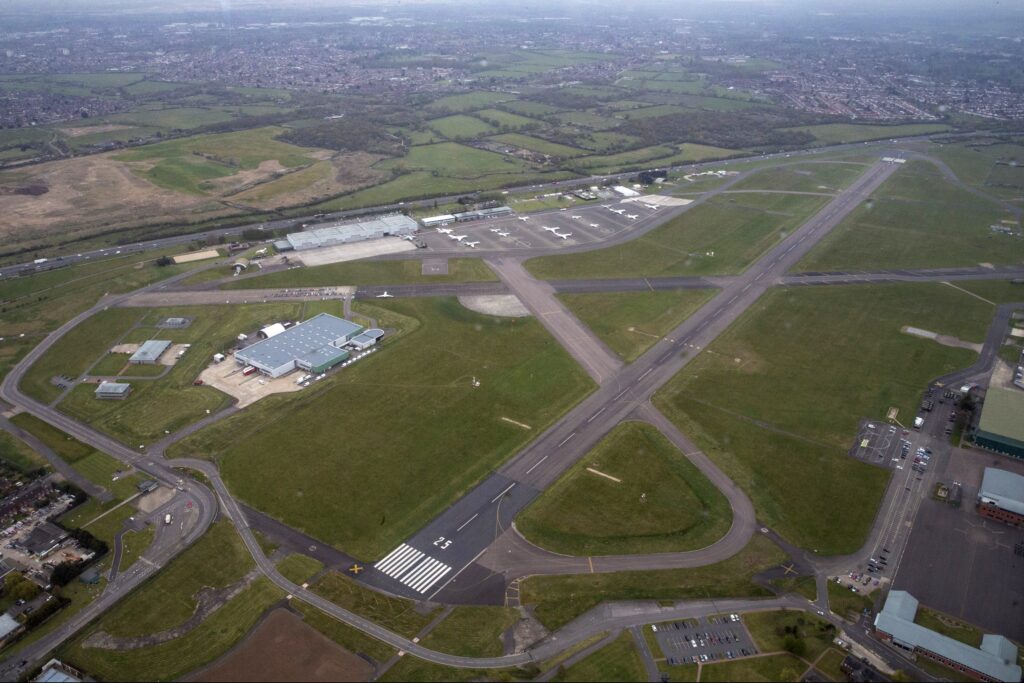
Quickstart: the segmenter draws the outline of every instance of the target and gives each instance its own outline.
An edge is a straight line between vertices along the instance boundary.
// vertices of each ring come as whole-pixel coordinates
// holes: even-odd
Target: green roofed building
[[[987,391],[981,417],[974,438],[976,445],[1000,453],[1024,459],[1024,391],[994,387]]]

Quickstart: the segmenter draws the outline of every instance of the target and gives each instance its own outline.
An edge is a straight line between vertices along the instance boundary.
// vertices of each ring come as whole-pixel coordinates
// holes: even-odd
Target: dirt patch
[[[174,366],[186,352],[187,352],[191,345],[189,344],[180,343],[171,345],[168,349],[158,360],[159,364],[166,366]]]
[[[213,664],[185,679],[189,681],[213,682],[232,681],[369,681],[375,669],[365,660],[331,641],[286,609],[278,608],[269,613],[245,639],[231,651]]]
[[[233,195],[244,191],[254,186],[280,176],[288,171],[288,167],[283,166],[277,159],[263,161],[254,169],[240,169],[231,175],[206,181],[202,185],[203,190],[222,195]]]
[[[88,135],[130,129],[136,127],[131,125],[115,124],[105,124],[105,125],[70,127],[64,127],[60,129],[62,133],[72,138]]]
[[[141,344],[135,343],[124,343],[113,346],[110,350],[110,353],[133,354],[138,350]]]
[[[175,494],[175,490],[166,486],[159,486],[158,488],[144,495],[137,499],[136,506],[142,513],[150,513],[157,509],[172,499]]]
[[[221,362],[210,365],[199,376],[203,383],[213,387],[237,399],[237,408],[243,408],[266,396],[274,394],[298,391],[304,388],[295,381],[305,373],[298,371],[292,372],[282,377],[272,379],[259,373],[248,376],[242,375],[241,367],[230,357]]]
[[[306,154],[318,161],[306,167],[272,177],[248,187],[244,187],[232,196],[233,200],[268,209],[279,208],[321,201],[373,185],[385,179],[387,174],[372,167],[384,157],[363,152],[333,153],[326,149]]]
[[[515,295],[480,295],[478,296],[459,296],[459,302],[465,307],[478,313],[502,317],[526,317],[532,314]]]

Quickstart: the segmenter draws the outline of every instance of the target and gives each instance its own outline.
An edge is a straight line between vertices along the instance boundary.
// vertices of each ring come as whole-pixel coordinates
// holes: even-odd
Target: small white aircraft
[[[589,224],[589,227],[594,228],[599,228],[600,226],[600,225],[596,223],[593,223]]]
[[[583,218],[582,217],[581,215],[572,215],[570,218],[579,220]]]
[[[377,295],[376,298],[394,298],[394,296],[390,294],[385,290],[382,294]]]
[[[507,232],[500,232],[500,230],[497,234],[501,237],[509,237],[511,233]]]
[[[555,232],[555,236],[563,240],[565,240],[572,236],[572,233],[561,233]]]
[[[627,214],[627,218],[631,219],[632,220],[636,220],[638,217],[638,215]]]
[[[410,235],[403,235],[402,238],[403,240],[410,241],[410,242],[414,241],[414,237]]]
[[[468,247],[473,248],[475,248],[479,243],[479,241],[473,241],[469,242],[464,242],[463,244]]]
[[[602,208],[608,209],[612,209],[612,206],[610,205],[602,205]]]
[[[450,234],[454,231],[453,230],[448,228],[442,228],[438,227],[437,229],[436,227],[437,232],[443,234]]]
[[[455,241],[461,242],[464,239],[469,236],[464,234],[462,235],[449,235],[449,238]]]
[[[657,210],[660,209],[660,206],[658,205],[652,205],[649,207],[653,210]]]
[[[493,233],[500,233],[502,229],[498,228],[492,228],[488,230]]]
[[[529,217],[527,216],[520,216],[519,215],[518,220],[525,221],[529,220]]]
[[[557,233],[558,229],[557,227],[553,227],[543,226],[543,230],[548,232]]]

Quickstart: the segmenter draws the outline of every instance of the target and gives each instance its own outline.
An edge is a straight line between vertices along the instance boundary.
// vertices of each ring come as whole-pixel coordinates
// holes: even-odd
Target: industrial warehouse
[[[977,512],[983,516],[1014,526],[1024,526],[1024,476],[1003,470],[989,467],[984,470],[983,478],[977,501]]]
[[[254,369],[272,378],[277,378],[298,368],[312,373],[321,373],[347,360],[350,354],[346,346],[361,350],[368,348],[383,336],[384,331],[375,329],[365,330],[362,326],[324,312],[306,321],[288,328],[280,324],[271,325],[261,330],[260,334],[264,339],[236,352],[235,357],[237,363]]]
[[[1011,641],[1000,635],[984,634],[980,648],[976,648],[922,626],[914,622],[920,601],[906,591],[894,590],[888,594],[883,610],[876,616],[874,623],[876,634],[883,640],[895,646],[932,659],[948,667],[984,681],[1004,681],[1016,683],[1021,680],[1022,669],[1017,663],[1018,651]]]
[[[1024,458],[1024,403],[1024,392],[1013,389],[992,386],[987,392],[980,420],[974,438],[975,444],[989,450],[1019,458]]]
[[[455,222],[464,222],[511,215],[513,214],[513,210],[507,206],[496,207],[450,214],[446,214],[424,218],[420,220],[424,227],[436,227],[445,225]]]
[[[274,246],[279,251],[300,251],[351,243],[391,236],[410,236],[419,230],[416,221],[402,214],[383,216],[369,220],[327,225],[306,231],[288,234],[285,239],[275,242]]]

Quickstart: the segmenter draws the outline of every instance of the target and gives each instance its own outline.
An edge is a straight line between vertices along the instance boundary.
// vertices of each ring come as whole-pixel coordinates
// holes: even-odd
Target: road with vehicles
[[[786,272],[898,167],[879,162],[803,225],[766,253],[741,276],[713,279],[721,291],[697,313],[658,342],[640,359],[604,377],[600,388],[492,476],[404,544],[402,563],[417,552],[416,563],[424,565],[416,585],[430,588],[421,592],[378,570],[364,572],[367,581],[391,592],[421,598],[443,595],[444,587],[477,559],[511,523],[514,514],[589,450],[613,426],[630,415],[649,420],[665,432],[674,429],[649,403],[650,397],[770,288],[788,279]],[[260,571],[285,592],[364,632],[410,654],[438,664],[470,668],[502,668],[543,660],[610,627],[623,628],[665,619],[686,618],[707,609],[742,611],[787,606],[797,609],[815,610],[813,603],[792,596],[773,600],[732,600],[682,603],[672,608],[610,603],[594,609],[527,652],[514,655],[483,659],[453,656],[428,650],[285,579],[263,553],[243,513],[210,461],[162,459],[161,453],[138,453],[19,392],[18,385],[26,370],[61,336],[99,310],[127,302],[133,294],[109,297],[49,335],[15,367],[0,386],[0,397],[169,485],[182,476],[174,468],[196,469],[210,482],[217,496],[191,478],[184,477],[185,494],[197,505],[196,521],[177,544],[162,545],[157,555],[119,575],[106,592],[68,622],[22,651],[25,664],[9,662],[0,667],[0,675],[18,674],[133,589],[206,530],[216,514],[218,501],[237,529]],[[750,500],[709,461],[680,435],[674,440],[725,493],[733,509],[734,522],[726,540],[699,552],[694,561],[701,565],[731,556],[755,533],[756,525]],[[134,295],[172,295],[174,286],[191,272],[148,287]],[[660,565],[664,557],[641,556],[636,570]],[[607,572],[620,569],[615,558],[607,558]],[[503,284],[514,292],[518,286],[513,278]],[[440,559],[434,555],[451,550]]]

